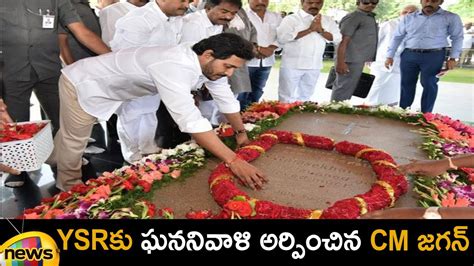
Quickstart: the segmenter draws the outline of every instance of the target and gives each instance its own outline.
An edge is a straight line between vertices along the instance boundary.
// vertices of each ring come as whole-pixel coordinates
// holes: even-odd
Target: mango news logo
[[[42,232],[32,231],[17,235],[7,240],[4,244],[0,246],[0,265],[3,266],[59,266],[59,250],[53,238]]]

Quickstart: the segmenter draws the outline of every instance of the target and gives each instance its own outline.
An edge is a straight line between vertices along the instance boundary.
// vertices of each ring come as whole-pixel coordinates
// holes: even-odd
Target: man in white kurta
[[[249,3],[250,8],[246,12],[249,19],[254,26],[257,32],[257,57],[247,63],[252,90],[251,92],[244,92],[240,94],[238,98],[241,104],[241,109],[245,109],[249,105],[254,102],[258,102],[263,94],[263,90],[270,74],[271,69],[275,61],[274,51],[279,47],[276,30],[282,20],[280,13],[272,12],[267,10],[269,0],[250,0]]]
[[[115,3],[104,8],[100,11],[99,16],[99,20],[101,28],[102,35],[101,36],[102,40],[110,47],[110,41],[112,40],[115,33],[115,25],[118,19],[124,16],[130,11],[146,4],[143,0],[127,0],[129,1]]]
[[[378,42],[378,46],[376,56],[376,61],[370,64],[371,74],[375,76],[374,82],[368,95],[366,104],[373,105],[383,104],[384,105],[397,105],[400,99],[400,86],[401,82],[400,65],[400,56],[404,49],[403,45],[400,45],[394,57],[394,63],[392,67],[388,69],[384,65],[387,57],[387,53],[392,37],[398,26],[401,17],[414,12],[418,10],[415,5],[408,5],[403,8],[399,18],[382,23],[379,27]]]
[[[327,42],[339,43],[342,37],[338,28],[334,20],[327,16],[319,14],[323,4],[323,0],[301,0],[302,8],[294,14],[286,16],[277,29],[278,42],[283,45],[282,59],[281,63],[279,81],[279,100],[283,102],[305,101],[309,101],[314,92],[317,81],[321,70],[323,66],[323,55]]]
[[[182,20],[182,16],[186,11],[188,4],[180,1],[182,0],[157,0],[151,2],[140,8],[134,9],[118,20],[116,24],[116,32],[111,43],[112,51],[133,47],[158,46],[177,46],[181,38]],[[158,124],[156,113],[159,107],[160,100],[159,95],[150,95],[131,101],[123,106],[117,111],[118,117],[117,128],[117,132],[121,142],[122,155],[126,161],[131,162],[138,160],[144,155],[157,152],[159,149],[155,141],[156,128]]]
[[[222,33],[224,25],[228,24],[235,16],[242,4],[240,0],[213,0],[207,2],[205,9],[194,12],[184,17],[182,31],[181,42],[190,42],[195,43],[201,40],[217,34]],[[199,101],[199,108],[203,116],[207,118],[213,125],[218,125],[220,122],[219,110],[213,100],[208,100],[202,101]]]
[[[221,143],[213,132],[210,122],[203,117],[195,105],[191,90],[205,83],[221,111],[227,114],[236,131],[244,130],[239,112],[240,106],[232,93],[225,77],[232,75],[234,70],[253,57],[253,45],[233,34],[221,34],[202,41],[190,48],[188,43],[173,47],[144,47],[124,49],[101,56],[81,60],[64,68],[59,82],[61,103],[60,118],[61,128],[55,138],[55,149],[49,160],[51,164],[58,164],[57,187],[64,191],[81,182],[81,159],[94,123],[98,119],[106,120],[124,104],[131,100],[146,96],[159,94],[181,131],[191,133],[198,143],[231,165],[240,160],[235,154]],[[247,182],[260,180],[259,175],[249,173]],[[234,169],[230,169],[240,177],[243,169]],[[234,46],[221,48],[223,43],[230,43]],[[251,167],[242,162],[237,162],[244,165],[248,171]],[[220,55],[220,50],[225,50]]]

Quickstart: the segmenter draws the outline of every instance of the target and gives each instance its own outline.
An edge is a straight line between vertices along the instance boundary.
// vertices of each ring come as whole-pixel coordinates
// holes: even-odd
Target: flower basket
[[[24,139],[4,142],[0,142],[0,162],[20,171],[31,171],[38,170],[51,154],[54,147],[51,128],[51,124],[49,120],[44,120],[42,121],[33,121],[16,123],[16,125],[39,124],[45,124],[38,132],[34,133],[31,137]]]

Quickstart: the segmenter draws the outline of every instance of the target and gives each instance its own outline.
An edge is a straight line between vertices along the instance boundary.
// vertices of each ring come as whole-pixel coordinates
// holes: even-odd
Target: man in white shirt
[[[132,10],[116,22],[116,32],[110,44],[113,51],[130,47],[148,46],[163,45],[176,45],[180,41],[182,22],[182,17],[186,12],[188,5],[188,1],[178,0],[156,0],[150,2],[141,8]]]
[[[223,27],[229,23],[234,18],[236,14],[241,8],[242,4],[240,0],[211,0],[206,2],[205,9],[195,12],[184,17],[183,24],[181,42],[191,42],[195,43],[201,40],[223,32]],[[220,118],[219,111],[215,103],[212,99],[203,99],[206,97],[199,97],[199,108],[203,116],[207,118],[213,125],[217,125],[221,122],[219,120]],[[201,90],[202,94],[200,95],[206,95],[206,90]]]
[[[143,0],[127,0],[129,1],[115,3],[104,8],[100,11],[99,16],[99,20],[101,28],[102,34],[101,36],[103,41],[110,46],[110,41],[112,40],[115,33],[115,25],[118,19],[122,18],[124,16],[130,11],[146,4],[149,1]]]
[[[387,51],[394,33],[397,28],[401,18],[406,15],[417,11],[417,7],[414,5],[407,5],[401,10],[399,18],[387,21],[379,26],[378,43],[376,58],[374,62],[370,64],[371,74],[375,75],[375,78],[367,98],[367,104],[372,105],[382,104],[391,105],[397,105],[400,98],[400,84],[401,80],[400,69],[400,56],[404,49],[403,45],[400,46],[397,51],[394,58],[394,63],[390,69],[385,68],[385,61],[387,57]]]
[[[55,149],[48,162],[57,165],[58,170],[56,186],[65,192],[76,184],[81,184],[81,158],[93,125],[97,119],[108,119],[125,102],[148,95],[159,94],[181,131],[190,133],[197,143],[225,162],[233,173],[246,184],[255,189],[262,186],[266,179],[262,172],[238,157],[218,139],[207,119],[203,118],[195,105],[191,90],[206,82],[210,92],[221,110],[231,122],[236,132],[245,132],[239,113],[240,107],[224,77],[231,76],[234,70],[253,57],[253,45],[236,35],[223,33],[203,40],[190,48],[188,43],[173,47],[143,47],[126,49],[100,56],[81,60],[63,69],[59,84],[61,104],[60,122],[61,126],[55,138]]]
[[[279,13],[267,11],[269,0],[249,0],[250,9],[246,11],[249,19],[256,29],[257,33],[257,57],[247,63],[250,79],[252,91],[240,93],[238,98],[241,104],[241,109],[245,109],[250,104],[254,102],[258,102],[263,94],[263,90],[267,81],[272,67],[275,62],[275,57],[274,52],[278,47],[276,30],[282,20],[281,16]]]
[[[182,31],[181,42],[197,42],[203,39],[223,32],[223,26],[229,23],[235,16],[242,5],[241,0],[211,0],[206,2],[205,9],[199,10],[184,17]]]
[[[279,100],[283,102],[308,101],[314,92],[317,81],[320,71],[323,66],[322,61],[325,48],[327,42],[333,42],[337,44],[342,38],[338,28],[334,20],[327,16],[319,14],[324,2],[323,0],[301,0],[302,8],[294,14],[286,16],[277,29],[278,42],[283,45],[283,50],[279,81]]]
[[[133,47],[154,46],[177,46],[181,38],[182,18],[188,6],[188,1],[176,0],[155,0],[140,8],[136,8],[125,15],[116,22],[116,31],[113,39],[111,42],[112,51]],[[117,132],[120,139],[122,154],[126,161],[131,162],[138,160],[144,155],[157,152],[159,148],[155,141],[155,137],[158,121],[156,113],[160,104],[159,95],[149,95],[138,99],[136,99],[125,104],[117,111],[118,118],[117,127]]]

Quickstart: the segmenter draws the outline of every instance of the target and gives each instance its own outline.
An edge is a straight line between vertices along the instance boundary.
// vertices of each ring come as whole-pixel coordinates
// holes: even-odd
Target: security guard
[[[87,47],[98,54],[102,54],[111,51],[97,35],[92,32],[84,25],[69,1],[65,0],[4,0],[0,12],[0,35],[2,39],[5,64],[5,71],[4,75],[5,87],[4,99],[9,108],[9,112],[14,121],[29,121],[30,98],[33,88],[43,109],[51,120],[55,132],[59,126],[59,108],[58,81],[61,67],[59,57],[58,39],[57,30],[59,26],[66,27]]]
[[[71,4],[68,0],[3,0],[0,9],[0,35],[5,66],[4,77],[4,93],[3,97],[13,121],[29,121],[30,97],[33,89],[42,107],[52,123],[54,133],[59,129],[59,105],[58,82],[61,67],[59,57],[58,37],[57,32],[58,27],[67,27],[81,43],[97,54],[102,54],[111,51],[97,35],[92,32],[84,25]]]

